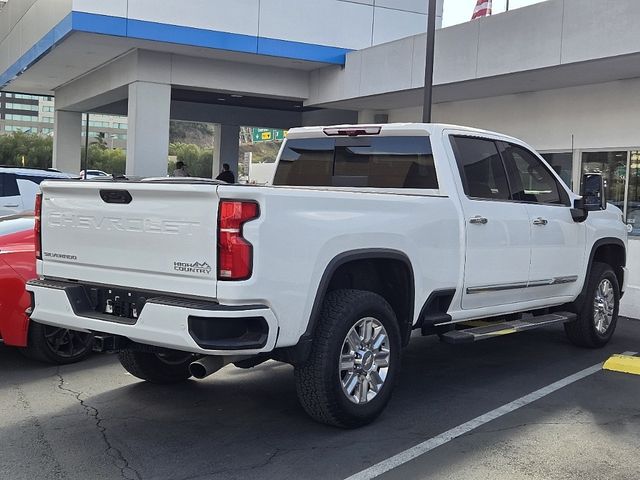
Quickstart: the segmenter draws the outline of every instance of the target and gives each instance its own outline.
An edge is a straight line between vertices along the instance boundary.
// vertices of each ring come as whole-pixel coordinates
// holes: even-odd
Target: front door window
[[[573,189],[573,182],[572,177],[573,167],[572,169],[573,161],[573,152],[559,152],[557,153],[545,153],[541,155],[547,162],[558,174],[567,186]]]

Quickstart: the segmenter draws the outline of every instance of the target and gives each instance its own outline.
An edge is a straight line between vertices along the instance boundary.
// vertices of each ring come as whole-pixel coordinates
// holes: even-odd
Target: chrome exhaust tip
[[[203,379],[223,368],[226,364],[223,356],[207,356],[193,362],[189,366],[189,371],[194,378]]]

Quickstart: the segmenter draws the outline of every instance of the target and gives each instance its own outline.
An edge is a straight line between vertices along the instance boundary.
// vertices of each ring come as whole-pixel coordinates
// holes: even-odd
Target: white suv
[[[0,166],[0,216],[10,215],[28,211],[34,211],[35,197],[39,190],[39,185],[43,180],[58,178],[69,179],[70,175],[51,169],[41,169],[18,167],[4,167]]]

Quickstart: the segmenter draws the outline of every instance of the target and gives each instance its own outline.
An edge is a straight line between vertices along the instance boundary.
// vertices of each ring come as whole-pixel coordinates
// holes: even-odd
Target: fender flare
[[[415,276],[412,264],[408,256],[399,250],[380,248],[367,248],[348,251],[339,254],[330,261],[324,271],[319,282],[306,330],[301,337],[300,342],[304,339],[311,339],[319,319],[322,306],[322,302],[326,294],[330,282],[333,276],[340,266],[352,261],[368,259],[385,259],[398,260],[402,262],[407,266],[410,276],[410,289],[409,294],[410,298],[408,328],[410,333],[413,322],[415,303]]]
[[[615,245],[623,248],[624,254],[624,259],[622,267],[626,265],[627,252],[625,243],[620,239],[615,237],[605,237],[595,241],[590,252],[585,276],[582,288],[579,295],[573,303],[576,304],[580,304],[585,296],[588,283],[590,276],[595,254],[597,249],[605,245]]]

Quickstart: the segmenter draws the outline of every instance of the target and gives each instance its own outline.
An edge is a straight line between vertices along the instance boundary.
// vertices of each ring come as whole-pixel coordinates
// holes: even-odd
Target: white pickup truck
[[[131,374],[151,382],[175,382],[207,376],[230,362],[245,369],[271,359],[293,364],[300,403],[315,420],[343,427],[357,427],[373,420],[387,405],[398,373],[402,348],[407,345],[414,329],[452,343],[470,342],[562,322],[570,341],[583,347],[601,347],[609,341],[616,327],[619,301],[625,287],[627,231],[619,209],[605,203],[602,190],[590,177],[587,196],[575,196],[548,164],[525,143],[505,135],[469,128],[431,124],[393,124],[301,128],[291,129],[279,155],[272,186],[231,185],[204,179],[166,179],[44,182],[38,208],[38,278],[27,286],[33,297],[30,319],[46,324],[96,333],[108,349],[119,351],[120,362]]]

